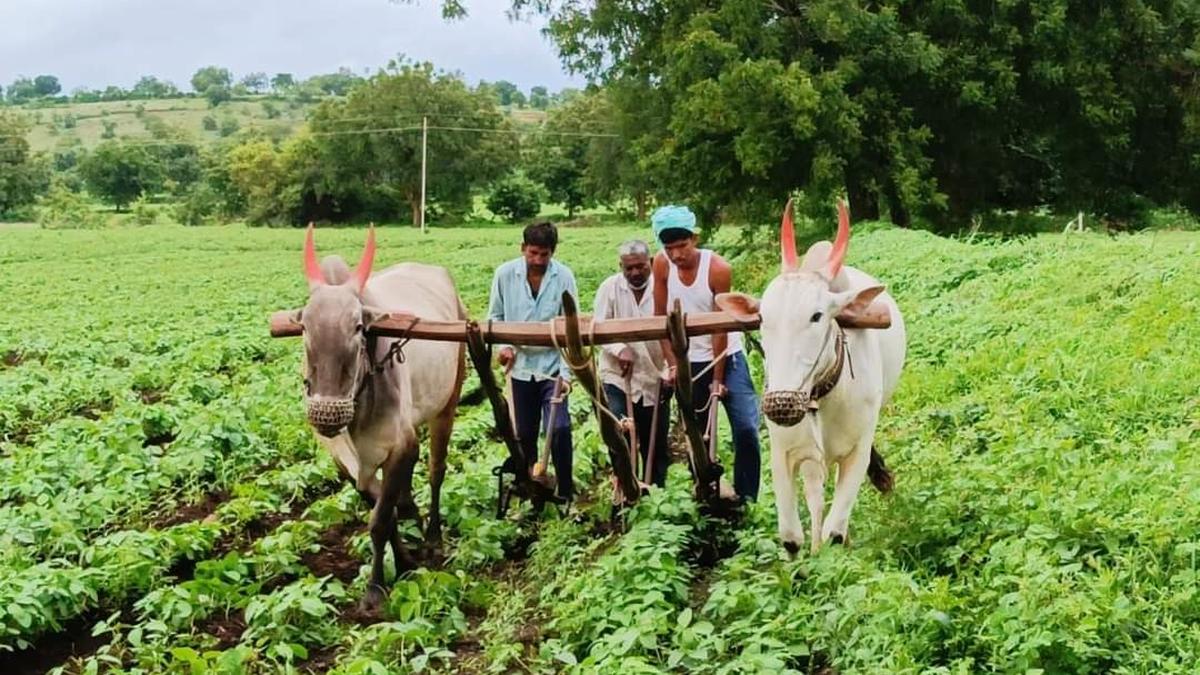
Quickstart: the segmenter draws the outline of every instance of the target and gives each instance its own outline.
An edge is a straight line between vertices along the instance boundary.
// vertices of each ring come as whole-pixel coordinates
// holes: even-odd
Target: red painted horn
[[[361,293],[370,277],[372,266],[376,251],[375,229],[372,222],[369,229],[365,246],[360,261],[355,269],[355,274],[358,292]]]
[[[304,263],[305,273],[310,289],[326,283],[317,260],[314,243],[314,226],[311,222],[307,229],[304,248]]]
[[[850,220],[848,211],[844,202],[839,199],[838,204],[838,229],[835,241],[829,256],[826,268],[826,276],[831,280],[836,277],[842,268],[847,251],[850,235]]]
[[[781,242],[782,268],[784,272],[794,271],[798,269],[793,217],[793,200],[789,198],[783,213],[780,236]]]

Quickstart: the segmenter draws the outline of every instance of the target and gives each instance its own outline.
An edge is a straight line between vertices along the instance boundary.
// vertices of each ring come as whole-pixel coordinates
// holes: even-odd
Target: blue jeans
[[[550,433],[550,422],[554,422],[551,443],[551,452],[557,483],[557,495],[568,500],[573,499],[574,489],[572,473],[573,449],[567,396],[558,406],[554,419],[550,420],[549,410],[555,387],[555,380],[536,380],[524,381],[513,378],[512,383],[513,402],[516,421],[516,431],[521,448],[531,466],[540,457],[539,426]]]
[[[759,492],[761,463],[759,437],[759,417],[758,396],[751,378],[744,352],[738,352],[725,358],[724,382],[727,392],[721,402],[732,430],[734,453],[733,486],[739,498],[744,501],[754,501]],[[694,404],[698,409],[704,407],[710,395],[713,371],[709,371],[693,384]],[[708,366],[709,362],[691,362],[692,373],[696,373]],[[697,412],[701,425],[705,423],[707,412]]]
[[[669,461],[668,431],[670,412],[670,392],[666,389],[658,402],[658,413],[657,428],[653,430],[655,455],[650,477],[652,483],[660,487],[664,487]],[[654,406],[633,403],[634,422],[638,440],[639,453],[644,467],[648,459],[654,410]],[[625,391],[614,385],[607,383],[603,385],[609,408],[618,418],[626,418],[627,395]],[[642,472],[637,472],[637,477],[640,481],[646,475]]]

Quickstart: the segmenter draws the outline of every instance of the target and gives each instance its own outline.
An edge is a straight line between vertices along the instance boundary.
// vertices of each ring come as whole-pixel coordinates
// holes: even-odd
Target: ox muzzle
[[[307,420],[322,435],[328,437],[335,436],[348,426],[353,421],[355,410],[355,402],[353,398],[335,399],[321,399],[308,398],[307,403]]]
[[[790,427],[799,423],[810,410],[815,411],[817,407],[809,393],[797,390],[777,390],[766,392],[762,397],[762,410],[767,419],[779,426]]]

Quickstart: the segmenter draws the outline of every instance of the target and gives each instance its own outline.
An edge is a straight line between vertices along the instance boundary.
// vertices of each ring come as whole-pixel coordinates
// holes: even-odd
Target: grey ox
[[[441,539],[439,499],[446,466],[447,449],[465,371],[463,344],[414,340],[406,344],[399,338],[371,336],[367,329],[391,313],[409,313],[432,320],[462,320],[467,315],[450,274],[442,267],[402,262],[372,276],[371,270],[375,253],[374,228],[370,230],[360,262],[353,272],[339,256],[326,257],[318,264],[310,224],[304,241],[304,268],[310,291],[308,303],[291,317],[302,327],[305,351],[304,378],[308,422],[340,468],[372,507],[369,526],[373,555],[370,581],[362,603],[365,609],[376,609],[384,598],[384,547],[391,541],[397,574],[413,564],[398,535],[397,518],[421,519],[412,494],[412,474],[419,457],[419,428],[427,424],[430,438],[429,475],[431,498],[425,536],[427,548],[436,549]]]

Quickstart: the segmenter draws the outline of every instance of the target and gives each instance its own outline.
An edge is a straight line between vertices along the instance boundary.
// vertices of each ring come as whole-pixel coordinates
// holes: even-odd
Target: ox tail
[[[894,478],[892,473],[886,466],[883,457],[877,452],[876,448],[872,445],[867,473],[870,480],[876,489],[885,494],[890,493],[894,487]]]

